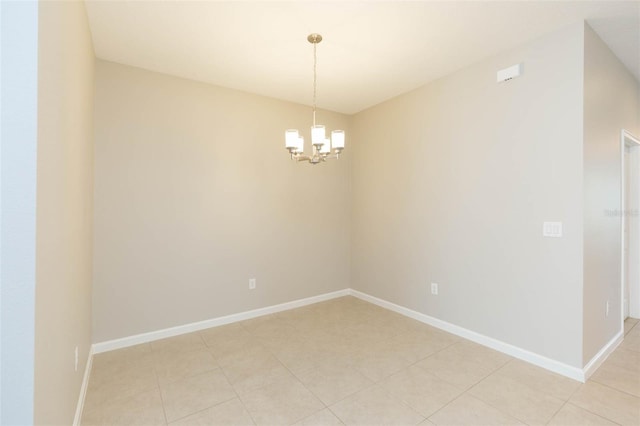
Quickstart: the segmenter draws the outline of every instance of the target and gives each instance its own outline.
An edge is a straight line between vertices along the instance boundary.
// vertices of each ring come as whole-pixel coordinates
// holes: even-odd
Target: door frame
[[[621,248],[620,269],[621,273],[620,278],[620,301],[621,329],[624,330],[625,310],[625,282],[627,278],[627,266],[625,260],[625,219],[627,214],[638,215],[639,205],[632,206],[634,211],[629,210],[628,202],[625,195],[626,174],[625,159],[625,149],[627,146],[631,148],[634,156],[640,160],[640,140],[628,131],[622,128],[620,143],[621,152],[620,156],[621,174],[620,185],[621,203],[620,210],[621,214],[620,221]],[[635,291],[631,292],[631,282],[629,286],[629,316],[640,317],[640,283],[637,278],[633,285]],[[640,161],[635,161],[635,167],[632,168],[633,174],[630,178],[640,181]],[[640,203],[640,182],[635,186],[636,191],[635,204]],[[636,236],[636,241],[634,255],[640,255],[640,253],[636,253],[640,242],[640,234]],[[637,297],[631,298],[632,294]],[[631,255],[631,246],[629,254]],[[640,256],[633,256],[637,258]]]

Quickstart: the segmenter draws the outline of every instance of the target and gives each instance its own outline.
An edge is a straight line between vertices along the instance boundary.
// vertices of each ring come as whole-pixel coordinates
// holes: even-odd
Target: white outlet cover
[[[563,236],[563,226],[562,222],[543,222],[543,237],[552,237],[559,238]]]
[[[436,283],[431,283],[431,293],[434,295],[438,295],[438,284]]]

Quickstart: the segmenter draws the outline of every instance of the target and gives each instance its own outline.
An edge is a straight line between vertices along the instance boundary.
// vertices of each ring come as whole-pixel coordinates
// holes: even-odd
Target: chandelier
[[[314,77],[313,82],[313,121],[311,129],[311,137],[312,151],[311,155],[304,155],[304,139],[296,129],[290,129],[285,131],[285,148],[289,151],[291,158],[297,161],[307,161],[312,164],[315,165],[328,159],[337,159],[344,148],[345,138],[345,134],[343,130],[335,130],[331,132],[331,139],[326,138],[325,130],[325,126],[316,124],[316,103],[317,69],[317,57],[316,52],[317,44],[322,41],[322,35],[314,33],[308,36],[307,39],[313,45],[314,63],[313,73]]]

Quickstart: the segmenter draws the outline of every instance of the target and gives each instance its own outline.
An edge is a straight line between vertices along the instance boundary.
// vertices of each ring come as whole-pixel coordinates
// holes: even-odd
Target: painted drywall
[[[1,2],[0,3],[0,55],[1,59],[0,84],[1,89],[0,118],[0,320],[0,425],[33,425],[34,301],[35,294],[36,230],[36,162],[37,134],[38,46],[38,6],[36,2]]]
[[[34,414],[35,424],[72,424],[91,341],[91,310],[93,190],[93,129],[94,57],[84,2],[76,1],[39,2],[38,110],[37,221],[35,341],[35,391]],[[75,371],[75,346],[79,348],[79,365]]]
[[[584,364],[588,363],[616,334],[622,331],[621,314],[621,293],[620,274],[621,238],[620,229],[622,217],[620,213],[621,204],[621,129],[626,129],[636,135],[640,135],[640,85],[589,26],[585,24],[584,63],[584,313]],[[610,315],[606,316],[606,301],[610,304]],[[630,220],[639,220],[636,216]]]
[[[306,135],[311,124],[311,108],[103,61],[96,62],[95,160],[95,231],[93,308],[94,342],[101,342],[349,288],[350,208],[350,138],[347,116],[319,110],[318,121],[329,129],[347,130],[347,150],[340,160],[315,166],[292,162],[284,148],[284,130],[295,127]],[[257,289],[248,290],[248,279],[257,278]]]
[[[355,115],[351,124],[354,143],[352,166],[352,286],[358,290],[575,367],[582,367],[582,111],[583,26],[578,24],[477,64]],[[508,82],[496,83],[496,71],[518,63],[523,64],[523,75]],[[542,237],[543,221],[563,221],[563,238]],[[431,282],[439,283],[439,296],[430,295]]]

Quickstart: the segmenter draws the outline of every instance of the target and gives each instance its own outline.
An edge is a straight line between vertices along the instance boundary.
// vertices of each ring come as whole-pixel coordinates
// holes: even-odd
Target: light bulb
[[[333,148],[339,150],[344,149],[345,141],[345,132],[342,130],[333,130],[331,136],[331,141]]]
[[[327,138],[325,138],[323,143],[320,149],[320,153],[323,154],[329,154],[331,150],[331,144],[329,139]]]
[[[297,147],[299,134],[297,130],[293,129],[290,129],[285,131],[285,147],[288,149],[292,149]]]
[[[325,127],[322,125],[316,125],[311,127],[312,143],[312,144],[317,146],[323,144],[326,137],[325,134]]]

